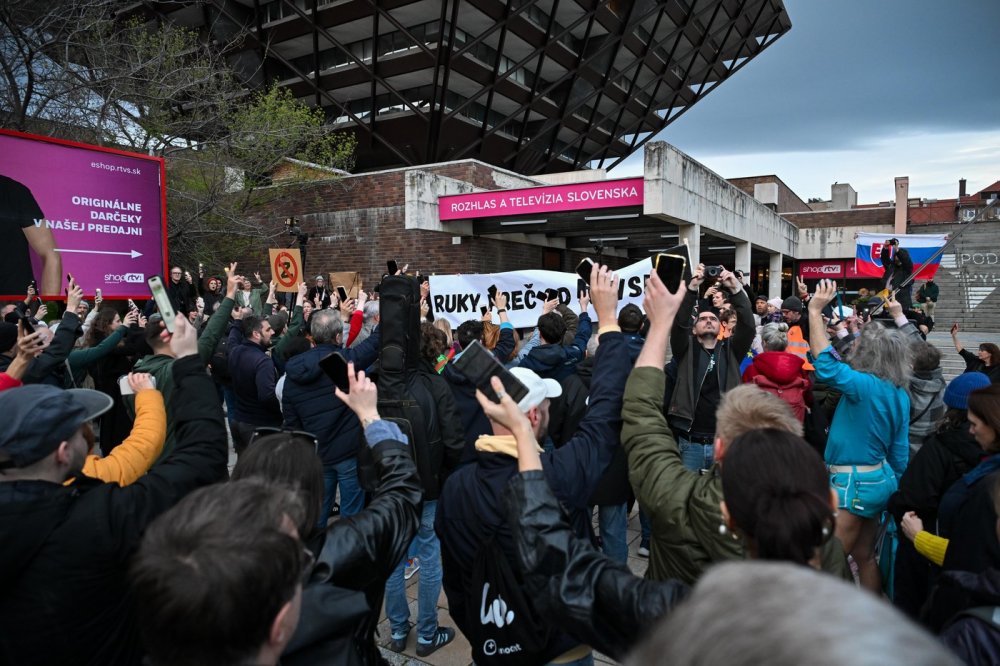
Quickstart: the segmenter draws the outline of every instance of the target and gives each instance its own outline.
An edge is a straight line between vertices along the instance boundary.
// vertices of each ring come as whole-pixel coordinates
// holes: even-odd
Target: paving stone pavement
[[[376,641],[386,659],[396,666],[469,666],[472,662],[470,645],[449,615],[447,599],[442,589],[438,602],[438,617],[439,625],[456,628],[456,637],[453,642],[425,658],[416,657],[416,639],[415,632],[411,632],[406,649],[401,653],[395,653],[384,647],[389,641],[391,634],[384,610],[381,612]],[[638,511],[635,507],[629,517],[627,536],[629,547],[628,565],[632,572],[638,576],[644,576],[647,566],[647,560],[636,555],[640,540]],[[410,605],[411,621],[415,621],[417,613],[417,586],[420,576],[419,572],[407,581],[406,590]],[[617,664],[611,658],[595,652],[595,664]]]

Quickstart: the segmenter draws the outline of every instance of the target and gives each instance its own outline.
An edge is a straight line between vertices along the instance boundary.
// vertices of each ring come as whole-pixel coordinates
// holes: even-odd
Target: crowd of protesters
[[[508,318],[506,293],[492,290],[483,316],[456,326],[432,316],[429,280],[400,273],[382,278],[381,292],[343,291],[320,275],[288,295],[233,265],[217,276],[172,266],[165,281],[175,316],[170,329],[153,302],[87,302],[71,277],[62,302],[42,302],[30,287],[25,299],[3,306],[0,348],[0,664],[384,664],[381,648],[428,657],[463,633],[475,664],[593,664],[595,650],[629,664],[1000,663],[1000,347],[986,342],[973,354],[950,332],[968,370],[946,383],[939,350],[927,341],[939,288],[927,281],[916,295],[843,304],[835,283],[796,281],[793,294],[756,294],[741,273],[699,264],[673,293],[651,272],[641,306],[620,303],[620,278],[596,264],[576,306],[546,299],[535,326],[517,331]],[[641,536],[635,552],[649,561],[644,579],[629,570],[627,524],[633,508],[640,514]],[[469,374],[481,346],[486,348],[492,381]],[[348,365],[345,386],[326,367],[334,355]],[[418,570],[416,613],[412,615],[405,582]],[[439,624],[438,599],[443,590],[454,627]],[[502,378],[524,389],[517,402]],[[383,607],[389,631],[377,634]]]

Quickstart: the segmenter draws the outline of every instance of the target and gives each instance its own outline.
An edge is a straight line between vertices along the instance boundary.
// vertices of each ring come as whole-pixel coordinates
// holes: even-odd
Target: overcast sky
[[[892,199],[894,176],[910,176],[910,197],[944,198],[957,196],[958,178],[966,177],[970,194],[1000,179],[1000,0],[784,0],[793,28],[661,133],[658,138],[672,144],[726,178],[775,173],[803,198],[829,198],[832,182],[848,182],[858,191],[860,204]],[[641,150],[615,170],[614,177],[642,173]]]

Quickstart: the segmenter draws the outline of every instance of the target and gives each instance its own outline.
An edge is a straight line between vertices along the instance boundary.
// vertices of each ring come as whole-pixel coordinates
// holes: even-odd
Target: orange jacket
[[[145,474],[160,455],[166,438],[166,412],[162,395],[158,390],[142,390],[135,394],[136,415],[133,428],[129,436],[105,457],[90,454],[85,461],[82,472],[86,476],[123,486],[133,483]]]
[[[796,324],[790,326],[787,335],[788,343],[785,351],[793,354],[804,360],[803,370],[809,371],[813,371],[814,367],[809,361],[807,355],[810,348],[808,341],[804,338],[801,327]]]

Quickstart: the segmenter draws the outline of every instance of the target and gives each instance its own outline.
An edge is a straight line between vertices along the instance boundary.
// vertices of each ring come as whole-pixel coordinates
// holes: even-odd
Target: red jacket
[[[783,390],[792,389],[801,389],[805,405],[797,405],[787,399],[801,421],[804,417],[804,407],[812,405],[811,381],[804,367],[805,361],[797,355],[787,352],[765,352],[756,356],[744,372],[742,379],[744,383],[754,383],[784,399]]]
[[[3,391],[12,388],[23,386],[23,382],[10,376],[5,372],[0,372],[0,391]]]

